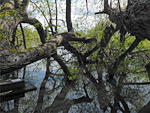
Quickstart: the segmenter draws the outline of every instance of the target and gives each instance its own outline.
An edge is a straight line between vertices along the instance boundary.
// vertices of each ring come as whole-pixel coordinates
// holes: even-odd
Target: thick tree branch
[[[24,13],[27,13],[27,10],[30,0],[23,0],[22,5],[22,7],[21,7]]]
[[[16,9],[19,8],[19,4],[20,0],[14,0],[14,4]]]
[[[63,34],[56,35],[55,38],[53,38],[43,46],[41,46],[34,48],[30,51],[26,51],[20,52],[22,54],[18,54],[20,53],[16,51],[16,53],[10,52],[10,50],[8,50],[0,51],[0,59],[3,59],[0,62],[0,70],[1,70],[0,74],[3,74],[11,72],[17,69],[23,68],[22,67],[27,65],[36,61],[44,58],[49,57],[55,53],[56,51],[56,47],[66,43],[70,41],[74,41],[85,42],[89,43],[91,41],[95,39],[93,38],[88,38],[82,37],[84,38],[78,38],[74,35],[67,33],[61,33]],[[61,63],[60,58],[59,60],[57,56],[56,59],[57,60],[58,60],[61,65]],[[72,76],[68,73],[70,72],[65,72],[68,76]],[[36,22],[31,22],[31,24],[33,24]],[[66,69],[67,68],[63,69],[66,70]],[[26,22],[28,22],[27,20]]]
[[[71,0],[66,0],[66,20],[68,32],[72,32],[73,30],[71,19]]]
[[[44,58],[52,56],[55,52],[56,54],[56,45],[54,44],[45,44],[44,46],[40,46],[35,48],[32,49],[34,50],[28,51],[29,50],[25,51],[17,52],[15,54],[14,50],[13,52],[10,52],[10,50],[5,50],[0,52],[0,60],[1,58],[0,65],[0,75],[11,72],[15,70],[19,69],[25,66],[41,59]]]
[[[86,60],[85,58],[84,60],[82,55],[79,51],[75,50],[77,49],[75,48],[68,43],[64,43],[66,44],[63,44],[65,48],[66,49],[75,55],[76,55],[78,60],[79,64],[85,63],[85,59]]]
[[[61,34],[56,34],[53,39],[50,40],[50,42],[57,42],[58,46],[62,45],[60,44],[65,44],[66,42],[70,42],[75,41],[87,43],[92,43],[90,42],[95,40],[95,38],[83,37],[77,37],[73,34],[69,33],[59,33]]]
[[[45,38],[47,38],[43,35],[45,35],[44,30],[42,25],[37,19],[33,18],[24,18],[22,22],[20,23],[27,23],[33,25],[37,30],[41,40],[42,44],[44,44],[46,42]]]
[[[17,28],[18,27],[14,28],[12,35],[12,41],[11,42],[13,46],[15,43],[15,41]]]

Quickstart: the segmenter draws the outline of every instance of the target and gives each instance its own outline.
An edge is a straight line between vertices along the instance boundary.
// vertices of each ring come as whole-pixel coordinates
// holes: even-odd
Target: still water
[[[7,101],[0,103],[0,113],[105,113],[111,113],[111,105],[106,107],[107,103],[114,103],[114,100],[112,94],[112,89],[110,85],[106,83],[100,84],[102,85],[97,92],[97,89],[95,85],[91,83],[90,82],[86,77],[82,76],[80,76],[75,80],[70,83],[66,82],[66,78],[61,74],[63,72],[59,68],[58,64],[55,62],[51,62],[49,67],[46,66],[46,60],[41,60],[37,62],[30,65],[26,67],[26,72],[24,73],[23,69],[22,69],[17,72],[17,77],[15,78],[20,78],[26,80],[24,81],[29,82],[36,86],[37,90],[32,91],[25,93],[25,96],[20,98],[16,98],[15,100]],[[122,96],[126,102],[129,107],[130,111],[130,113],[136,113],[145,105],[150,101],[150,86],[148,85],[125,85],[123,90],[122,91]],[[120,109],[117,113],[122,113],[121,108],[117,108]],[[122,103],[117,103],[121,106],[123,106]],[[48,71],[47,70],[49,69],[49,73],[47,73]],[[105,88],[103,87],[105,84]]]

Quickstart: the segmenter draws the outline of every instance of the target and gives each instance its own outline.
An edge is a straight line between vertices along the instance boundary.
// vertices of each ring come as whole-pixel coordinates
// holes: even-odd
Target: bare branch
[[[58,13],[57,4],[57,0],[55,0],[56,13],[56,22],[55,31],[57,35],[57,31],[58,21]]]
[[[26,50],[26,43],[24,31],[22,26],[20,22],[21,33],[22,31],[23,41],[24,47]]]
[[[86,0],[86,7],[88,13],[88,0]]]
[[[51,30],[52,34],[53,36],[54,34],[54,33],[52,25],[53,25],[52,20],[51,7],[50,9],[49,1],[48,0],[46,1],[48,6],[50,19],[49,20],[48,24]],[[45,18],[46,18],[46,17],[45,16]]]

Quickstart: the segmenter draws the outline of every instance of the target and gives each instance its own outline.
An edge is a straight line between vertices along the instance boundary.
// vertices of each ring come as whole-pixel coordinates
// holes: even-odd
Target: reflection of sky
[[[36,66],[39,61],[34,63],[33,63],[27,66],[26,69],[25,81],[26,81],[30,82],[38,88],[39,88],[45,76],[45,70],[43,65],[42,64],[38,65],[44,68],[43,69],[43,70],[39,68],[38,67],[38,66]],[[22,72],[24,71],[22,70],[19,74],[21,79],[22,76],[24,74]]]

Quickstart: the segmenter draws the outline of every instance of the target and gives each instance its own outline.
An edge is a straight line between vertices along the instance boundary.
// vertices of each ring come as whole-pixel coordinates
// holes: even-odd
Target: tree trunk
[[[72,32],[73,30],[71,19],[71,0],[66,0],[66,20],[68,32]]]

